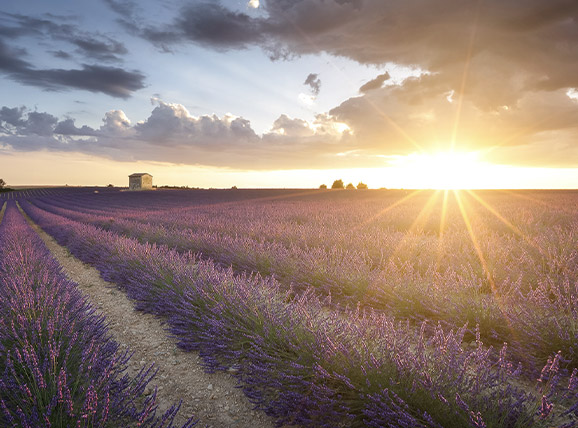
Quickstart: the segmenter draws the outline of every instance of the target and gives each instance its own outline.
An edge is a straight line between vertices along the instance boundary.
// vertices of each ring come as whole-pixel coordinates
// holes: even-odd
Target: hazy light
[[[405,170],[411,177],[412,187],[442,189],[477,188],[483,178],[487,176],[489,165],[480,161],[476,152],[440,152],[432,154],[426,153],[416,153],[406,156],[401,156],[389,162],[397,169]]]
[[[315,102],[316,97],[314,96],[302,93],[300,93],[298,97],[300,101],[304,104],[308,106],[312,106],[316,103]]]
[[[260,4],[260,1],[258,0],[251,0],[248,2],[248,6],[252,8],[259,8]]]

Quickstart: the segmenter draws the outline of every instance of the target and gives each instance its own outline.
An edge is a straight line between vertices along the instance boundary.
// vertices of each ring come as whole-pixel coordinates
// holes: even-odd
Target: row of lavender
[[[441,195],[411,196],[400,205],[402,195],[370,197],[343,200],[339,192],[333,199],[311,192],[304,195],[286,194],[282,201],[278,195],[231,204],[227,193],[208,203],[204,194],[182,192],[180,202],[177,193],[126,195],[127,204],[116,194],[96,197],[89,194],[70,195],[66,198],[39,199],[33,202],[46,210],[148,242],[166,245],[182,252],[198,251],[221,265],[230,265],[240,270],[274,276],[288,289],[303,292],[315,289],[320,296],[331,295],[333,302],[350,303],[387,311],[397,317],[440,321],[454,327],[480,324],[483,341],[496,344],[510,343],[515,356],[531,366],[528,375],[538,371],[548,356],[560,350],[574,365],[578,365],[578,249],[578,222],[574,207],[578,199],[574,194],[542,195],[543,200],[521,202],[519,197],[491,193],[483,197],[491,202],[489,209],[478,202],[476,196],[442,199]],[[434,208],[436,203],[446,205],[446,215],[443,236],[423,232],[441,221]],[[469,237],[459,206],[467,205],[466,215],[471,226]],[[422,230],[393,231],[392,227],[403,228]]]
[[[156,416],[156,392],[146,398],[143,391],[154,375],[152,368],[145,369],[131,378],[126,372],[130,357],[129,351],[121,352],[117,343],[112,340],[106,326],[106,322],[79,292],[75,284],[68,280],[39,237],[26,222],[13,201],[8,201],[0,228],[0,426],[21,427],[126,427],[131,426],[170,427],[178,408],[174,407],[161,416]],[[193,426],[191,420],[184,426]]]
[[[542,372],[537,389],[527,390],[521,387],[520,368],[507,360],[505,346],[498,355],[483,345],[479,338],[470,344],[464,341],[465,328],[449,331],[423,323],[417,331],[407,323],[396,322],[388,316],[370,311],[344,309],[339,312],[327,311],[325,303],[307,292],[292,298],[273,279],[233,274],[193,255],[145,243],[47,212],[29,203],[22,205],[34,220],[79,258],[96,266],[104,277],[124,287],[139,309],[167,317],[172,332],[184,349],[200,351],[208,370],[233,368],[245,392],[255,404],[282,423],[321,427],[525,427],[578,426],[578,404],[576,371],[569,375],[560,354],[549,360]]]

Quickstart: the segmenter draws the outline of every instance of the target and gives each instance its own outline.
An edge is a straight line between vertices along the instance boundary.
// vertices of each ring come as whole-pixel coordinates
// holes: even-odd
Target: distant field
[[[97,267],[104,278],[117,283],[135,302],[136,308],[165,317],[183,349],[200,350],[207,370],[227,370],[232,367],[247,396],[281,424],[320,427],[563,427],[578,426],[578,195],[578,191],[458,191],[348,190],[160,190],[152,192],[123,192],[113,188],[54,188],[21,190],[0,195],[0,203],[15,200],[32,219],[80,259]],[[0,360],[7,357],[1,347]]]

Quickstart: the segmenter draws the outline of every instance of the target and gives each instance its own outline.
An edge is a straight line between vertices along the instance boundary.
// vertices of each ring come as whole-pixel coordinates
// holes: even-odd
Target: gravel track
[[[80,289],[107,319],[109,330],[114,339],[124,348],[128,347],[133,354],[129,368],[129,373],[134,374],[143,367],[154,364],[158,371],[147,393],[157,388],[159,411],[163,412],[173,404],[182,400],[181,409],[175,420],[177,425],[181,425],[193,414],[199,421],[197,426],[215,428],[236,427],[259,428],[271,428],[275,427],[274,420],[260,411],[253,410],[253,406],[238,387],[236,379],[227,373],[219,372],[211,374],[205,372],[200,364],[201,360],[197,352],[185,352],[178,348],[175,340],[167,336],[166,325],[162,320],[150,314],[135,311],[132,303],[116,285],[102,279],[98,270],[72,256],[66,248],[60,245],[23,213],[28,221],[40,236],[63,269],[68,278],[78,284]]]

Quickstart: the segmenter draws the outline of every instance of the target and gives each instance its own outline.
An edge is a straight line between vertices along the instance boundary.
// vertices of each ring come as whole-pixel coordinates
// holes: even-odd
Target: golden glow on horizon
[[[484,187],[484,177],[487,177],[489,164],[480,161],[477,152],[455,152],[420,153],[416,153],[403,157],[399,157],[391,162],[393,166],[405,170],[413,175],[414,181],[419,184],[416,187],[436,189],[463,189]]]
[[[435,160],[444,157],[435,155],[431,157],[414,155],[406,157],[399,156],[380,167],[352,168],[277,170],[271,171],[252,171],[236,169],[180,165],[158,162],[120,162],[84,155],[43,152],[20,154],[9,154],[0,152],[1,177],[10,185],[94,185],[105,186],[109,183],[119,186],[126,186],[128,182],[127,176],[134,171],[145,171],[154,175],[154,184],[208,188],[229,188],[234,185],[240,188],[315,188],[324,183],[330,187],[334,180],[341,179],[346,183],[358,184],[362,180],[370,189],[385,188],[423,189],[442,187],[442,182],[451,180],[434,177],[441,167],[433,165]],[[457,172],[463,171],[463,175],[454,178],[448,187],[476,189],[517,189],[578,188],[578,168],[552,168],[518,167],[481,162],[476,166],[473,161],[472,169],[456,167]],[[443,160],[438,164],[447,167],[451,162]]]

